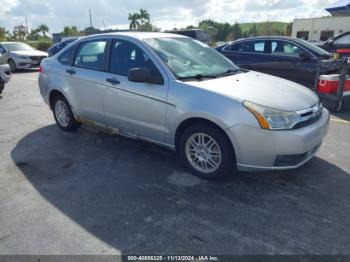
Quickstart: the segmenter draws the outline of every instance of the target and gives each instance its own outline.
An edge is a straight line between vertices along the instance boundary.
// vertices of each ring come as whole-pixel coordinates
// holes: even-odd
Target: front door
[[[270,74],[295,82],[311,87],[314,83],[315,75],[317,67],[317,58],[307,51],[296,45],[287,41],[277,40],[271,40],[270,45],[271,53],[269,66]],[[307,57],[300,57],[302,52],[307,53],[311,56]]]
[[[105,78],[104,105],[105,115],[107,124],[113,127],[120,129],[120,131],[129,133],[159,142],[164,142],[165,130],[167,92],[168,84],[166,78],[151,60],[148,50],[144,50],[135,43],[125,40],[119,39],[113,41],[111,48],[109,75]],[[159,77],[163,79],[164,84],[157,84],[133,82],[128,80],[128,73],[130,69],[146,67],[150,69],[154,77]]]

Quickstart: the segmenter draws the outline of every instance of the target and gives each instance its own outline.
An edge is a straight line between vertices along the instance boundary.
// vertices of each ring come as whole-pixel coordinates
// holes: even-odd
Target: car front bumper
[[[15,61],[17,70],[18,69],[34,69],[39,67],[41,63],[42,59],[41,58],[36,60],[30,59],[26,59],[16,58]]]
[[[4,84],[8,83],[9,79],[10,81],[11,75],[10,68],[8,64],[3,64],[5,65],[0,65],[0,82]]]
[[[238,170],[245,171],[259,171],[292,169],[297,168],[304,164],[312,158],[320,147],[328,129],[330,116],[328,110],[324,109],[321,118],[316,122],[305,127],[291,130],[267,130],[255,127],[244,125],[235,126],[230,129],[231,140],[234,141],[237,165]]]

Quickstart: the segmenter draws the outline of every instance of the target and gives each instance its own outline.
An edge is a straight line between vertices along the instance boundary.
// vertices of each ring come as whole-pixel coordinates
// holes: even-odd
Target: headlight
[[[16,55],[14,56],[20,59],[28,60],[29,58],[26,56],[14,54]]]
[[[256,117],[262,129],[274,129],[276,130],[291,129],[299,122],[299,118],[296,112],[282,111],[266,107],[246,101],[242,104]]]

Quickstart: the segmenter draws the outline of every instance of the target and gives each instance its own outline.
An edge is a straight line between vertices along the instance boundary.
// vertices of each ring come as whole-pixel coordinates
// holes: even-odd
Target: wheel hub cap
[[[204,173],[211,173],[217,170],[220,166],[222,157],[220,148],[217,142],[210,136],[206,134],[202,133],[196,133],[189,137],[186,143],[186,156],[190,164],[197,170]]]
[[[56,118],[60,125],[64,127],[67,127],[70,121],[70,116],[69,111],[66,105],[63,101],[60,100],[56,102],[55,107],[55,112]]]

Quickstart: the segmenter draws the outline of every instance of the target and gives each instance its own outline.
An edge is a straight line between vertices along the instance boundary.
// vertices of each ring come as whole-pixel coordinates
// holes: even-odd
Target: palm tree
[[[46,37],[46,33],[50,32],[49,31],[49,27],[48,26],[44,24],[40,24],[37,28],[37,30],[36,28],[37,32],[41,33],[43,37]]]
[[[129,15],[128,20],[130,21],[130,25],[129,26],[130,30],[137,30],[140,25],[139,18],[140,20],[140,15],[137,13],[129,13]]]
[[[150,15],[146,9],[140,9],[140,13],[139,18],[141,19],[141,23],[142,25],[146,24],[150,22]]]

